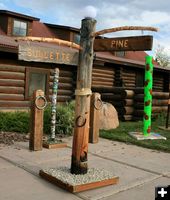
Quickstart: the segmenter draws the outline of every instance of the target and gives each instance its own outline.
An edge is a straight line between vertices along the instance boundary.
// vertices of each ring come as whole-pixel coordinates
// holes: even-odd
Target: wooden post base
[[[62,180],[54,175],[53,175],[45,170],[40,170],[39,175],[44,179],[72,193],[74,193],[84,191],[101,187],[110,185],[117,184],[119,180],[120,179],[116,176],[113,176],[107,179],[93,181],[93,182],[78,184],[69,183],[69,182],[67,179],[68,182]],[[74,175],[73,175],[70,173],[72,176],[76,176]],[[86,175],[82,175],[80,176],[84,176]]]
[[[67,143],[53,143],[55,144],[45,143],[44,141],[43,146],[43,147],[49,149],[53,149],[60,148],[67,147]]]

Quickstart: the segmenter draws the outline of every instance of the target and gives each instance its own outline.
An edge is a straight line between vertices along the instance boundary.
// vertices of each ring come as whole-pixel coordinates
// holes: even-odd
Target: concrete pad
[[[22,162],[26,161],[32,163],[36,163],[47,162],[48,160],[52,160],[57,158],[57,160],[65,160],[71,157],[71,152],[70,148],[66,148],[50,149],[45,149],[44,147],[42,151],[31,151],[27,148],[29,144],[25,142],[26,143],[16,143],[15,145],[8,147],[4,147],[4,148],[0,150],[0,154],[3,156],[7,157],[13,161]]]
[[[127,189],[132,188],[134,187],[158,178],[161,176],[159,175],[157,175],[141,170],[115,162],[107,160],[107,161],[101,158],[100,158],[94,156],[90,156],[89,154],[89,168],[92,167],[102,168],[114,174],[114,175],[119,177],[119,183],[115,185],[103,187],[98,189],[95,189],[88,191],[80,193],[79,194],[80,197],[85,198],[94,199],[92,200],[103,198]]]
[[[106,152],[102,152],[97,156],[105,157],[106,159],[110,159],[114,161],[116,161],[137,167],[145,170],[149,170],[156,173],[169,173],[170,171],[170,154],[144,148],[133,145],[128,145],[124,143],[120,143],[120,146],[118,143],[117,146],[112,147],[112,150]]]
[[[14,165],[13,165],[1,158],[0,159],[0,170],[3,170],[14,167]]]
[[[156,140],[161,139],[166,140],[166,137],[162,136],[158,133],[151,132],[150,134],[146,135],[143,134],[143,132],[129,132],[128,134],[132,137],[138,140]]]
[[[155,198],[155,187],[160,186],[166,186],[170,184],[170,179],[166,178],[163,177],[149,182],[143,185],[138,186],[133,188],[129,190],[124,191],[120,193],[115,194],[109,197],[107,197],[101,200],[127,200],[125,199],[134,200],[154,200]]]
[[[42,179],[32,175],[21,169],[16,167],[12,168],[13,169],[0,170],[0,178],[1,176],[0,183],[0,189],[1,199],[10,200],[28,200],[32,199],[37,200],[54,199],[71,200],[80,200],[80,198],[61,189],[49,183],[48,183]]]

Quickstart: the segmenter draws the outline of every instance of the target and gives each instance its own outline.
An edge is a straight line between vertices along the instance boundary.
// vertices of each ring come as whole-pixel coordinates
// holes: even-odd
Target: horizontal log
[[[6,70],[6,72],[2,71],[0,71],[0,79],[11,79],[24,80],[25,78],[25,73],[16,72],[12,72],[11,74],[11,72],[7,72]]]
[[[64,83],[72,83],[73,82],[73,78],[71,77],[63,77],[59,76],[59,82]],[[50,76],[50,82],[53,82],[54,77],[52,76]]]
[[[141,110],[134,110],[133,115],[134,116],[143,117],[144,112],[143,109]]]
[[[123,74],[125,73],[121,74],[121,77],[124,79],[128,78],[131,79],[131,78],[135,80],[136,78],[135,74]]]
[[[21,72],[25,73],[25,68],[26,67],[22,66],[8,65],[0,64],[0,74],[2,70],[3,71],[16,72]]]
[[[104,100],[111,100],[112,101],[117,100],[121,100],[122,98],[122,96],[118,94],[109,95],[101,94],[101,99]]]
[[[153,97],[155,97],[159,99],[159,98],[162,99],[168,99],[169,97],[169,93],[167,92],[154,92],[152,93]]]
[[[59,76],[64,77],[72,77],[73,76],[73,72],[71,71],[66,71],[59,69]],[[50,75],[53,76],[54,74],[54,69],[51,69],[50,71]]]
[[[164,100],[169,98],[169,93],[161,92],[157,92],[153,91],[152,93],[153,99],[155,98],[160,99],[164,99]],[[144,98],[144,94],[136,94],[134,98],[137,100],[138,99]]]
[[[92,73],[92,77],[100,77],[111,78],[115,77],[113,75],[102,73],[104,74],[93,72]]]
[[[113,86],[115,84],[112,82],[108,82],[104,81],[106,82],[102,81],[92,81],[92,85],[101,86],[101,85],[108,86]]]
[[[112,67],[105,66],[101,65],[103,66],[95,65],[94,64],[93,69],[105,70],[108,71],[113,71],[116,70]]]
[[[152,112],[158,112],[167,111],[168,106],[152,106]]]
[[[15,101],[20,101],[24,100],[24,95],[20,94],[4,94],[0,93],[0,100],[15,100],[13,101],[17,100]]]
[[[116,108],[118,112],[119,113],[123,114],[124,116],[124,114],[128,115],[133,114],[134,110],[134,107],[126,106],[124,107],[118,107]]]
[[[58,89],[69,90],[73,90],[73,84],[69,83],[60,83],[59,81],[58,85]],[[51,81],[49,84],[50,88],[52,88],[53,84]]]
[[[63,96],[65,95],[61,96],[58,95],[57,98],[57,102],[67,102],[73,99],[72,98],[71,96]],[[52,95],[49,95],[49,98],[51,102],[51,99]]]
[[[167,100],[161,99],[153,99],[152,101],[152,105],[159,106],[163,106],[164,104],[164,106],[168,105],[168,98]]]
[[[131,121],[133,119],[133,115],[121,115],[123,116],[119,116],[119,119],[123,121]]]
[[[123,91],[122,92],[122,96],[124,96],[126,98],[133,98],[134,96],[134,91],[132,90],[125,90]]]
[[[30,107],[31,106],[31,102],[29,101],[2,101],[1,99],[0,103],[0,107],[6,108],[4,107],[8,107],[12,108],[10,107],[14,108],[21,107],[19,108],[24,107]]]
[[[123,106],[121,107],[126,106],[130,106],[134,105],[134,100],[132,99],[123,99],[120,101],[112,101],[112,104],[116,106]]]
[[[92,77],[92,81],[101,81],[99,82],[103,81],[105,84],[105,81],[113,83],[114,81],[114,79],[112,78],[107,78],[107,81],[106,78],[102,77]]]
[[[24,87],[14,87],[0,86],[0,93],[9,94],[24,94]]]
[[[74,91],[70,90],[66,90],[60,89],[57,91],[57,95],[60,95],[69,96],[73,95]],[[50,89],[49,92],[50,96],[52,93],[52,89]]]
[[[25,81],[23,80],[19,80],[5,79],[0,79],[0,86],[9,86],[20,87],[24,87],[25,85]]]
[[[144,92],[144,88],[142,87],[135,87],[134,91],[136,95],[137,94],[143,94]]]
[[[124,87],[133,87],[134,86],[135,88],[135,83],[124,83]]]
[[[106,73],[104,74],[114,75],[115,74],[114,70],[106,70],[105,68],[101,69],[97,69],[93,68],[92,72],[95,73],[101,74]]]

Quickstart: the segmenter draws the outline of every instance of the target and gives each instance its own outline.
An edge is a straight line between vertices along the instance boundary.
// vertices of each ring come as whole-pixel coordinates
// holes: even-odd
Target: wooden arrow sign
[[[153,36],[137,36],[133,37],[123,37],[115,38],[99,39],[95,39],[94,44],[94,51],[138,51],[151,50],[152,48],[153,40]]]

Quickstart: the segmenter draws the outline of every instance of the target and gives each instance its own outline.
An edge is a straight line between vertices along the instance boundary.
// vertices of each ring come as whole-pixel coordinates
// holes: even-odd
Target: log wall
[[[0,108],[8,108],[17,107],[21,108],[24,107],[28,107],[30,106],[30,102],[28,101],[24,101],[25,97],[24,98],[25,90],[25,67],[23,66],[10,65],[0,64]]]
[[[26,85],[26,66],[20,66],[9,64],[9,65],[5,63],[6,64],[0,64],[0,109],[6,109],[13,108],[17,109],[26,108],[30,108],[31,102],[30,104],[30,100],[26,99],[25,95]],[[60,71],[59,78],[58,97],[57,102],[61,103],[63,102],[70,101],[73,97],[74,99],[74,95],[76,80],[76,71],[73,67],[59,66]],[[49,97],[48,99],[50,100],[52,92],[53,70],[52,68],[49,68],[50,74],[49,83]],[[40,70],[43,68],[39,68],[37,67],[35,68]]]
[[[129,69],[124,68],[122,71],[121,77],[122,75],[123,86],[128,89],[133,89],[135,88],[136,80],[136,75],[135,70]]]
[[[113,67],[106,67],[104,66],[94,65],[92,71],[92,87],[97,88],[104,87],[109,88],[113,88],[114,86],[115,75],[115,71]]]
[[[61,102],[61,103],[69,101],[73,99],[74,99],[74,95],[76,84],[76,70],[72,67],[59,67],[59,83],[57,97],[57,102]],[[49,92],[50,96],[50,100],[51,98],[52,93],[53,75],[53,69],[51,69],[50,72],[50,90]]]
[[[153,91],[152,93],[153,97],[152,102],[152,117],[156,117],[159,113],[164,112],[166,112],[168,107],[168,104],[169,92],[159,92]],[[134,98],[134,115],[133,119],[136,120],[142,120],[143,118],[144,100],[144,92],[143,88],[139,88],[141,89],[135,89],[134,92],[135,93]]]

